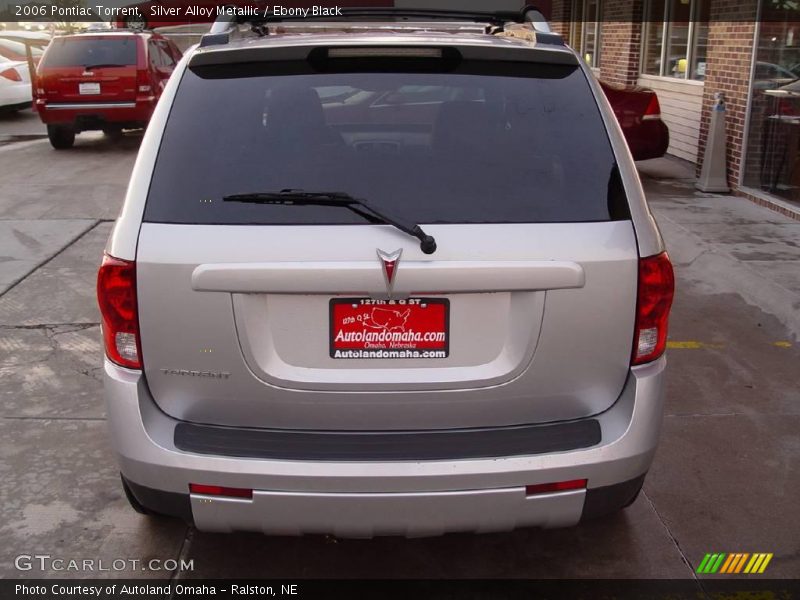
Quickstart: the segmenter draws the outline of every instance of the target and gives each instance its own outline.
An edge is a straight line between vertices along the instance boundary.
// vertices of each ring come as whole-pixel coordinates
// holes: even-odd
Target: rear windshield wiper
[[[123,64],[113,63],[99,63],[95,64],[83,65],[83,68],[88,71],[89,70],[99,68],[121,67],[128,66]]]
[[[223,201],[271,205],[302,205],[343,206],[363,215],[362,208],[382,222],[391,225],[404,232],[420,240],[420,248],[424,254],[433,254],[437,248],[435,240],[432,236],[426,234],[419,225],[388,213],[382,209],[378,209],[366,200],[354,197],[346,193],[340,192],[310,192],[292,189],[285,189],[278,192],[247,193],[230,195],[223,197]]]

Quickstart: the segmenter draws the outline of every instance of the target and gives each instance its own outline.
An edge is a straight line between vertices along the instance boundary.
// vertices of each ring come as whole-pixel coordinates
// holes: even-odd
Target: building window
[[[644,35],[641,69],[642,73],[680,79],[704,80],[705,76],[708,33],[709,7],[710,0],[649,0],[646,4]]]
[[[742,185],[800,204],[800,7],[795,3],[762,0],[753,71],[747,144],[742,176]]]
[[[601,25],[600,12],[600,0],[573,0],[572,12],[573,16],[570,34],[571,44],[584,58],[589,65],[594,68],[599,67]]]

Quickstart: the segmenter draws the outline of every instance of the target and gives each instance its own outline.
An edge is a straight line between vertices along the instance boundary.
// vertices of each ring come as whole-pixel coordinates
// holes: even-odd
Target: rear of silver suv
[[[632,503],[654,456],[661,420],[667,320],[673,289],[672,270],[617,123],[590,72],[557,38],[518,26],[441,25],[442,33],[388,21],[380,27],[293,35],[289,26],[260,40],[210,44],[188,53],[167,86],[142,143],[123,210],[108,245],[97,283],[106,348],[105,375],[109,421],[128,499],[141,512],[181,516],[206,531],[254,530],[274,534],[326,533],[351,537],[497,531],[523,526],[564,527]]]

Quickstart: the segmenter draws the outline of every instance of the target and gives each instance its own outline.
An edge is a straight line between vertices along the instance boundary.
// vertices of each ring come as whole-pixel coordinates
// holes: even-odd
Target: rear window
[[[146,204],[146,222],[201,224],[364,224],[366,219],[342,207],[252,205],[222,201],[226,195],[294,189],[312,192],[345,192],[417,223],[506,223],[604,221],[626,217],[613,155],[601,117],[584,74],[577,67],[541,64],[474,62],[443,72],[394,72],[383,62],[359,71],[311,73],[308,65],[286,63],[194,68],[184,74],[165,129]]]
[[[54,39],[44,59],[44,67],[57,67],[80,66],[86,67],[113,66],[124,66],[137,65],[137,38],[130,36],[115,38],[80,38]]]

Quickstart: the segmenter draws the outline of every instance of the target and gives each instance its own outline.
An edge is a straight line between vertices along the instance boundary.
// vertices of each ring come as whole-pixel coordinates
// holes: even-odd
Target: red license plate
[[[449,300],[440,298],[411,298],[403,300],[375,300],[367,298],[342,298],[330,300],[330,357],[340,359],[446,358],[449,353]]]

